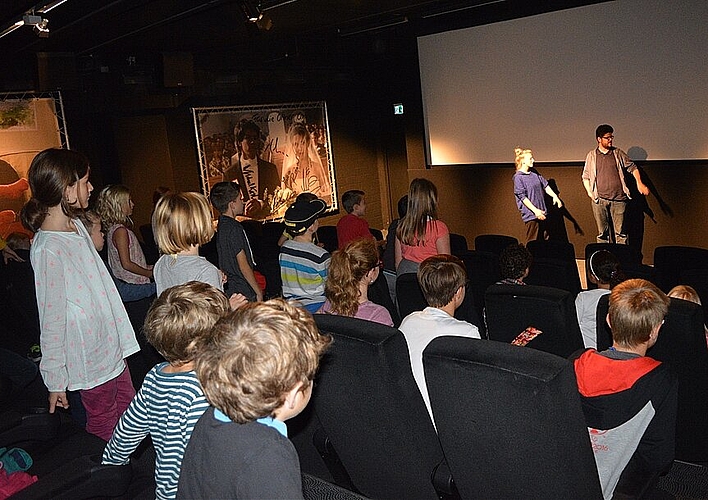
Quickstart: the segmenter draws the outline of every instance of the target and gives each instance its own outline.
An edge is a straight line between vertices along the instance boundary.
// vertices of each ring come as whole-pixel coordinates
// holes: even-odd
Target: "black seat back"
[[[449,234],[450,240],[450,244],[451,254],[460,257],[466,252],[468,251],[468,245],[466,237],[459,234],[451,233]]]
[[[338,249],[338,243],[337,230],[336,226],[320,225],[317,231],[317,236],[320,243],[324,245],[325,250],[332,253]]]
[[[437,337],[424,350],[423,361],[431,404],[440,440],[461,498],[586,499],[602,498],[598,476],[571,363],[565,359],[547,353],[492,341],[483,341],[457,337]]]
[[[694,247],[680,246],[660,246],[655,249],[654,256],[655,282],[665,293],[675,286],[681,284],[680,280],[681,272],[687,270],[708,269],[708,249]]]
[[[424,402],[412,374],[406,340],[398,330],[359,319],[329,315],[314,315],[320,332],[332,334],[334,342],[323,358],[312,400],[317,416],[354,485],[363,495],[373,498],[438,498],[431,480],[432,471],[443,459],[443,454]]]
[[[403,319],[412,312],[422,310],[428,306],[427,302],[424,297],[418,281],[416,273],[407,273],[398,276],[396,280],[396,297],[400,318]]]
[[[479,235],[475,237],[475,250],[489,252],[499,256],[504,249],[513,244],[518,244],[518,240],[512,236],[493,234],[487,234],[483,235]]]
[[[540,258],[548,258],[569,261],[575,263],[575,250],[573,244],[567,241],[555,240],[532,240],[527,243],[526,247],[535,259]]]
[[[568,291],[575,297],[582,289],[576,261],[572,260],[540,257],[534,259],[531,264],[529,274],[524,281],[530,285],[534,285],[552,287]]]
[[[530,325],[544,332],[528,343],[529,347],[566,357],[584,346],[576,315],[574,297],[570,292],[554,288],[529,285],[501,285],[495,284],[488,288],[485,297],[488,339],[509,343]]]

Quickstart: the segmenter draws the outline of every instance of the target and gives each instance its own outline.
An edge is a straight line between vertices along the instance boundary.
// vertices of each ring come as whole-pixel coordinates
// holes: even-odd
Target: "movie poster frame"
[[[66,149],[70,148],[61,91],[40,92],[21,91],[0,93],[0,158],[3,162],[2,179],[0,183],[0,237],[7,237],[9,233],[18,232],[32,235],[23,227],[19,220],[19,211],[30,196],[27,174],[30,165],[37,153],[48,148],[61,148]],[[7,171],[7,164],[15,172]]]
[[[239,168],[235,159],[239,154],[234,138],[236,125],[243,119],[254,120],[261,130],[262,152],[259,156],[269,165],[277,168],[280,184],[269,194],[260,188],[259,198],[265,199],[268,209],[250,217],[259,220],[282,220],[285,210],[301,191],[312,191],[327,203],[325,214],[337,213],[338,209],[337,188],[326,101],[308,101],[287,103],[259,105],[232,105],[192,108],[200,170],[200,178],[203,193],[208,197],[211,188],[216,182],[243,179],[243,174],[237,179],[226,173]],[[319,176],[313,175],[300,179],[296,174],[307,169],[300,169],[300,160],[295,151],[296,130],[304,130],[300,125],[304,126],[309,132],[302,142],[307,142],[306,162],[308,175],[313,164],[312,172],[319,171]]]

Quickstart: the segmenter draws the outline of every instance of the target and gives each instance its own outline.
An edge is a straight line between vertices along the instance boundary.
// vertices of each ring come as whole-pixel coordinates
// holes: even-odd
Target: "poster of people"
[[[337,200],[335,180],[325,101],[274,105],[192,108],[193,112],[200,162],[203,190],[207,196],[214,183],[225,181],[236,181],[242,189],[246,217],[262,220],[276,220],[282,218],[287,208],[301,192],[309,192],[324,200],[329,212],[337,210]]]
[[[14,233],[31,235],[22,225],[19,219],[19,212],[30,196],[27,174],[32,160],[37,153],[48,148],[68,148],[68,141],[62,112],[61,97],[59,92],[37,93],[8,93],[0,94],[0,237],[6,239]]]

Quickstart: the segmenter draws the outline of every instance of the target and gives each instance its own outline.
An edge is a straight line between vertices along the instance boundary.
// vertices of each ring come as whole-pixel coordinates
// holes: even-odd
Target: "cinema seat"
[[[329,315],[314,315],[320,332],[332,334],[334,341],[322,360],[311,403],[324,430],[354,486],[362,495],[372,498],[410,498],[435,500],[439,497],[431,478],[444,460],[443,453],[426,407],[412,374],[406,341],[401,332],[383,325],[359,319]]]
[[[579,398],[572,363],[552,354],[498,342],[457,337],[438,337],[431,342],[423,353],[423,361],[431,404],[441,444],[461,498],[536,499],[602,499],[596,466]]]
[[[485,295],[487,330],[489,339],[509,343],[529,326],[535,327],[543,332],[528,343],[528,347],[551,353],[565,358],[584,346],[575,310],[574,295],[567,291],[549,287],[529,285],[503,285],[495,284],[488,288]]]

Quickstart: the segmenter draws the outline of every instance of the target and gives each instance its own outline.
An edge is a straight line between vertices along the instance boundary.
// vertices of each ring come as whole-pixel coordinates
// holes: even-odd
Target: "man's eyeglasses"
[[[609,140],[614,139],[614,135],[608,135],[610,136],[604,136],[600,138],[602,139]]]

